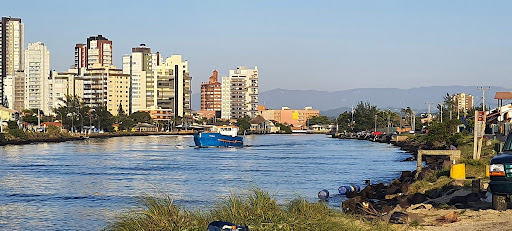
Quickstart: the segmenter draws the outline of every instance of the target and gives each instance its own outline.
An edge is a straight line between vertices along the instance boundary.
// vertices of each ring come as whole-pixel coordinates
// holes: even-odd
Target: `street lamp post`
[[[375,127],[374,131],[377,132],[377,115],[375,115]]]

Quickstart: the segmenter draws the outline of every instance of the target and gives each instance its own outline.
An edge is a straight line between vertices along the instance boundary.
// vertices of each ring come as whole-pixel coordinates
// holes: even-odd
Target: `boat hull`
[[[194,134],[194,141],[196,146],[201,147],[222,147],[239,146],[243,146],[243,137],[235,136],[235,137],[219,134],[221,133],[206,133],[202,133]]]

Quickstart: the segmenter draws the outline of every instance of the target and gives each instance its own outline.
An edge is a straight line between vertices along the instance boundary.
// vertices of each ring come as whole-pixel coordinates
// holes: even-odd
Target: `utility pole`
[[[387,124],[387,134],[391,133],[390,132],[390,115],[391,111],[389,109],[387,115],[387,121],[388,119]]]
[[[428,106],[428,114],[430,117],[431,112],[431,108],[432,102],[426,102],[425,104],[429,105]]]
[[[355,107],[351,106],[351,115],[352,113],[351,127],[351,128],[353,132],[353,128],[354,124],[353,126],[354,122],[354,108]]]
[[[482,111],[486,111],[485,106],[485,92],[486,90],[490,90],[490,87],[477,87],[478,90],[482,90]]]

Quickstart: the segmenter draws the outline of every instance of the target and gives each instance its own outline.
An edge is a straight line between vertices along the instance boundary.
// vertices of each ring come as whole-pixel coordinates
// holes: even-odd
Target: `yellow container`
[[[451,166],[450,172],[450,176],[452,179],[459,180],[465,180],[465,164],[455,164]]]
[[[486,165],[485,174],[486,177],[490,177],[489,168],[491,167],[488,165]]]

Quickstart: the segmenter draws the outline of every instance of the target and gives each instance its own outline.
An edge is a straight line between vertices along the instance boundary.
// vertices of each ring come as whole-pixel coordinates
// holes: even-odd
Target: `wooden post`
[[[474,132],[474,142],[473,155],[473,159],[477,159],[477,154],[478,134],[478,111],[475,111]]]

